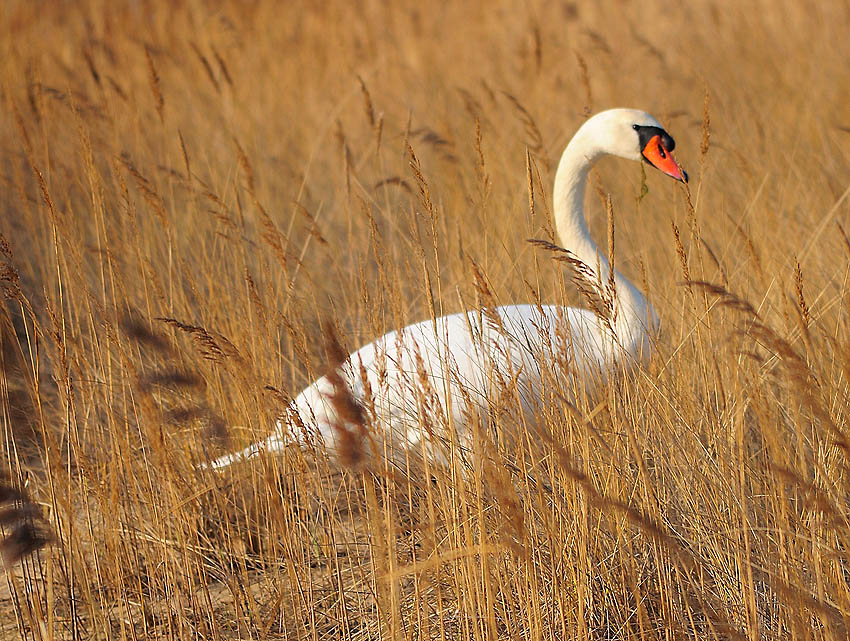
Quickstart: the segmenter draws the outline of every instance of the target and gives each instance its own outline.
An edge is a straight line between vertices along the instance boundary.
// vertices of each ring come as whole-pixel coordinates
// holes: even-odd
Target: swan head
[[[676,143],[654,117],[644,111],[620,108],[600,112],[586,121],[580,130],[584,134],[583,138],[590,146],[592,155],[600,155],[609,154],[632,160],[642,160],[679,181],[687,182],[688,176],[675,160],[672,153]]]

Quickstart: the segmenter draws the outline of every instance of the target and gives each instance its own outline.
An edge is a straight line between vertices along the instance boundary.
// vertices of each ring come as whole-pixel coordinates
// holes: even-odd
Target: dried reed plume
[[[529,239],[528,242],[535,246],[554,253],[554,260],[565,263],[571,268],[573,276],[572,280],[588,308],[603,322],[610,332],[614,334],[614,324],[616,320],[616,305],[615,292],[610,286],[613,281],[613,268],[610,282],[600,283],[598,272],[576,257],[572,252],[546,240],[536,239]],[[613,223],[609,227],[609,241],[613,243]],[[609,220],[614,221],[612,216]]]
[[[337,458],[343,466],[353,469],[360,469],[367,460],[368,453],[365,448],[368,437],[367,416],[360,402],[352,396],[350,389],[340,373],[340,369],[347,360],[347,354],[340,343],[333,326],[326,322],[323,330],[328,367],[325,375],[333,387],[333,393],[329,399],[336,415],[336,421],[333,426],[335,431]]]
[[[711,126],[710,113],[710,95],[707,85],[704,90],[703,112],[702,117],[700,151],[700,160],[703,164],[710,147]]]
[[[164,125],[164,98],[161,89],[161,80],[154,63],[150,48],[146,45],[144,48],[145,56],[148,68],[150,88],[152,94],[154,98],[156,110],[160,120]]]

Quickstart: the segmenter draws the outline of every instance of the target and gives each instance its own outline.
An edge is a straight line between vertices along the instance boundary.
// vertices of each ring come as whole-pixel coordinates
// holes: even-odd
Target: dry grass
[[[847,470],[850,390],[850,246],[846,234],[850,172],[850,85],[846,81],[850,11],[839,3],[595,1],[430,6],[420,3],[105,3],[6,2],[0,7],[2,370],[2,473],[14,480],[3,522],[31,524],[7,539],[6,563],[38,546],[47,521],[55,541],[9,568],[0,595],[0,634],[5,639],[847,639],[850,623],[850,488]],[[587,202],[593,234],[605,246],[607,197],[616,213],[616,265],[650,293],[664,327],[651,367],[572,404],[558,379],[548,381],[540,437],[522,426],[509,380],[492,404],[488,432],[474,428],[469,451],[449,437],[446,467],[422,461],[398,468],[379,462],[339,470],[318,452],[291,451],[214,474],[191,466],[260,437],[297,391],[327,369],[323,323],[348,351],[399,325],[476,305],[538,300],[580,302],[561,265],[525,239],[553,240],[550,193],[559,152],[587,113],[611,106],[642,107],[658,116],[677,139],[677,156],[691,174],[691,192],[636,164],[606,160],[593,174],[602,197]],[[441,420],[424,384],[420,402],[430,430]]]

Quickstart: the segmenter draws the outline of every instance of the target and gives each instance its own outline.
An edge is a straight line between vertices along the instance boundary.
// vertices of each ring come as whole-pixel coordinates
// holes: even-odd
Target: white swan
[[[496,308],[489,316],[477,310],[426,320],[387,334],[349,355],[340,372],[352,396],[371,410],[372,423],[394,445],[414,451],[425,445],[429,456],[440,458],[439,441],[449,437],[435,433],[435,428],[459,428],[479,412],[486,412],[489,396],[507,381],[520,390],[523,409],[532,410],[539,402],[544,363],[566,363],[570,377],[589,388],[617,364],[628,367],[647,358],[659,320],[646,297],[620,273],[615,271],[613,309],[608,319],[589,310],[559,306],[513,305]],[[597,248],[588,231],[582,210],[588,171],[597,159],[605,155],[646,161],[677,180],[687,182],[687,175],[671,156],[675,143],[654,117],[640,110],[613,109],[592,116],[580,127],[564,151],[555,177],[553,202],[556,227],[561,242],[582,265],[587,282],[601,297],[611,299],[609,260]],[[324,376],[302,391],[277,423],[275,432],[263,441],[209,463],[206,467],[221,468],[259,453],[281,451],[288,443],[320,442],[332,453],[340,442],[341,429],[351,428],[333,407],[334,385]]]

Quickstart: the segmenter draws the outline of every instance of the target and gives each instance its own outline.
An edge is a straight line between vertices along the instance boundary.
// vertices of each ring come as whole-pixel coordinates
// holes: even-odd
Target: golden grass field
[[[0,5],[0,279],[2,283],[2,466],[6,487],[25,488],[30,503],[8,502],[0,514],[9,534],[15,508],[54,541],[18,561],[13,536],[3,547],[7,564],[0,591],[0,636],[4,639],[523,639],[743,639],[844,640],[850,633],[850,282],[850,76],[850,7],[846,3],[598,1],[503,3],[120,2],[38,3],[20,0]],[[676,156],[692,175],[689,189],[635,163],[606,159],[593,171],[587,206],[591,231],[605,245],[607,194],[614,204],[617,266],[649,293],[664,327],[651,365],[589,397],[553,394],[541,412],[541,435],[522,432],[508,399],[494,399],[493,426],[521,432],[515,440],[477,436],[474,463],[395,470],[378,460],[345,467],[295,450],[212,473],[192,466],[264,436],[291,397],[328,367],[322,326],[329,323],[349,350],[405,323],[474,306],[533,301],[584,304],[557,263],[526,239],[554,239],[550,207],[553,173],[565,143],[589,113],[615,106],[643,108],[658,117],[677,141]]]

